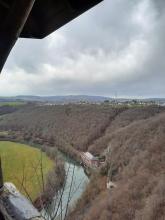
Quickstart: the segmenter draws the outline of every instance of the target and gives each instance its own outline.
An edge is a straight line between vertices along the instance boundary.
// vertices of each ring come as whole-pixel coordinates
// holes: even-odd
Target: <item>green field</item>
[[[21,102],[17,101],[19,102],[0,102],[0,106],[10,106],[14,107],[21,106],[26,104],[26,102],[19,101]]]
[[[43,187],[42,180],[42,172],[44,175],[44,180],[49,170],[51,170],[53,166],[53,162],[43,153],[38,149],[31,147],[27,145],[16,143],[4,141],[0,141],[0,155],[2,160],[2,164],[5,182],[10,182],[14,183],[21,192],[28,197],[28,194],[34,200],[41,191]],[[43,172],[40,171],[43,169]]]

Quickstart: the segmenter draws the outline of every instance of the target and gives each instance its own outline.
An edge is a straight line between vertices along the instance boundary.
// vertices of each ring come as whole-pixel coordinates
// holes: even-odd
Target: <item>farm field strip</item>
[[[53,162],[43,153],[42,154],[40,150],[30,146],[23,144],[5,141],[0,141],[0,154],[2,161],[2,166],[4,178],[5,183],[6,182],[11,182],[15,184],[16,186],[25,196],[30,195],[30,197],[34,200],[38,195],[42,189],[42,178],[41,165],[42,163],[43,175],[44,173],[44,178],[46,178],[46,174],[51,170],[53,166]]]

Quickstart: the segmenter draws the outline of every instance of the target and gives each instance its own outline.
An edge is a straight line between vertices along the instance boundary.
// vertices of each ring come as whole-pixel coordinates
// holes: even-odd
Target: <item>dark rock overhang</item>
[[[103,0],[14,0],[0,0],[0,72],[10,52],[16,41],[19,37],[28,38],[32,38],[41,39],[45,37],[83,13]]]

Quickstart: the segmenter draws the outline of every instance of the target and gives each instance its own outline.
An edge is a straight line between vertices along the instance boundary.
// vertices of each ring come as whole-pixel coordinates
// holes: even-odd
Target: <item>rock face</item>
[[[0,211],[4,217],[5,220],[11,220],[15,219],[20,220],[32,220],[30,219],[37,220],[43,220],[43,219],[40,214],[33,206],[30,202],[29,200],[28,200],[21,194],[19,192],[16,188],[12,183],[5,183],[0,195]]]

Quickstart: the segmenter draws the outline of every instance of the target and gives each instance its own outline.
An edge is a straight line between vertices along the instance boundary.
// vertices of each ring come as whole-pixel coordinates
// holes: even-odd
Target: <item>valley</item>
[[[81,158],[78,152],[89,152],[93,155],[99,157],[106,157],[105,163],[95,172],[90,176],[90,180],[81,196],[76,199],[70,208],[65,219],[72,220],[90,220],[94,219],[103,220],[117,220],[121,219],[126,220],[136,220],[143,219],[148,220],[163,219],[164,214],[164,196],[165,191],[164,184],[165,150],[164,146],[165,120],[165,108],[157,105],[147,106],[133,106],[129,107],[124,105],[118,106],[111,106],[105,103],[99,105],[95,104],[77,104],[55,105],[51,106],[45,105],[40,106],[33,104],[23,106],[12,113],[1,115],[0,122],[1,140],[6,139],[18,142],[22,142],[39,147],[51,158],[57,151],[57,149],[73,160],[81,164]],[[107,181],[111,181],[116,187],[112,189],[107,189]]]

